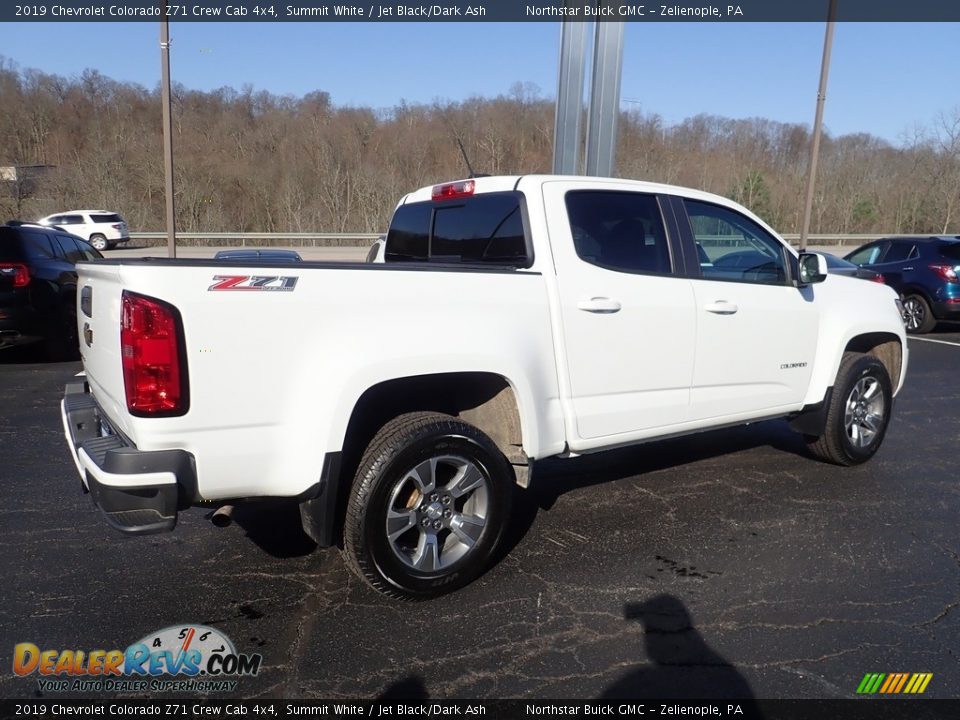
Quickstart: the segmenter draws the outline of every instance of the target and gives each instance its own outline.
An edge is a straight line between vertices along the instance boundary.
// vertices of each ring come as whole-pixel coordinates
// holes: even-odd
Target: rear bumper
[[[932,310],[935,318],[939,320],[952,321],[960,321],[960,302],[941,302],[933,302]]]
[[[196,479],[193,457],[184,450],[140,451],[112,429],[83,381],[67,384],[61,406],[61,412],[67,443],[85,490],[89,492],[96,506],[102,510],[109,525],[126,534],[150,534],[173,530],[176,524],[178,511],[190,505],[195,495]]]

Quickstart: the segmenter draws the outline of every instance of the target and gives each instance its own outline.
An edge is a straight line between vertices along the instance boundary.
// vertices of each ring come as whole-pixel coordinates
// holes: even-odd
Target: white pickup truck
[[[78,331],[86,378],[67,387],[61,409],[67,441],[83,483],[114,528],[132,534],[171,530],[181,509],[279,497],[299,502],[304,530],[321,546],[340,545],[348,565],[377,590],[396,597],[422,600],[461,587],[483,571],[503,535],[515,486],[532,482],[536,460],[565,457],[768,418],[785,417],[808,439],[812,455],[846,466],[866,461],[880,448],[907,366],[907,347],[897,294],[883,284],[827,274],[824,256],[797,253],[756,216],[727,199],[697,191],[643,182],[580,177],[524,176],[469,179],[421,189],[402,198],[391,221],[382,264],[145,259],[78,263]]]

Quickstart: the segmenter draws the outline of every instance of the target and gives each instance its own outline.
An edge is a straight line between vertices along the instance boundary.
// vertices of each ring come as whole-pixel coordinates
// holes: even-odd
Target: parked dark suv
[[[76,261],[102,258],[101,254],[85,241],[60,229],[12,221],[0,227],[0,349],[42,341],[48,356],[55,360],[73,356],[77,351],[76,306]]]
[[[934,236],[925,238],[885,238],[867,244],[848,254],[845,259],[859,266],[882,273],[886,283],[902,295],[908,332],[919,334],[931,331],[938,321],[960,321],[960,236]]]

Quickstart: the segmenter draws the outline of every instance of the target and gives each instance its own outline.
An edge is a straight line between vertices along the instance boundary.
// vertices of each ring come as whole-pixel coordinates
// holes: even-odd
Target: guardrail
[[[217,247],[244,247],[248,246],[265,247],[367,247],[382,234],[378,233],[240,233],[221,232],[211,233],[177,232],[177,246],[195,245]],[[142,242],[149,246],[166,245],[168,235],[164,232],[130,232],[131,241]]]
[[[256,246],[261,247],[366,247],[379,237],[380,233],[234,233],[227,232],[209,233],[177,232],[177,244],[187,246],[192,245],[234,247]],[[872,233],[846,234],[823,233],[808,235],[808,244],[820,246],[855,246],[883,237],[895,235],[899,237],[914,238],[930,237],[930,234]],[[140,241],[152,246],[166,244],[167,236],[165,232],[130,232],[131,240]],[[788,233],[781,236],[793,245],[798,245],[800,234]],[[709,240],[724,241],[724,236],[710,236]]]

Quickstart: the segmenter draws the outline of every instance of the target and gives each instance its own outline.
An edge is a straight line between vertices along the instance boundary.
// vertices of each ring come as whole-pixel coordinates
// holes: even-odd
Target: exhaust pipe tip
[[[234,505],[224,505],[218,509],[212,514],[210,519],[213,525],[220,528],[224,528],[230,525],[232,521],[232,514],[234,509]]]

